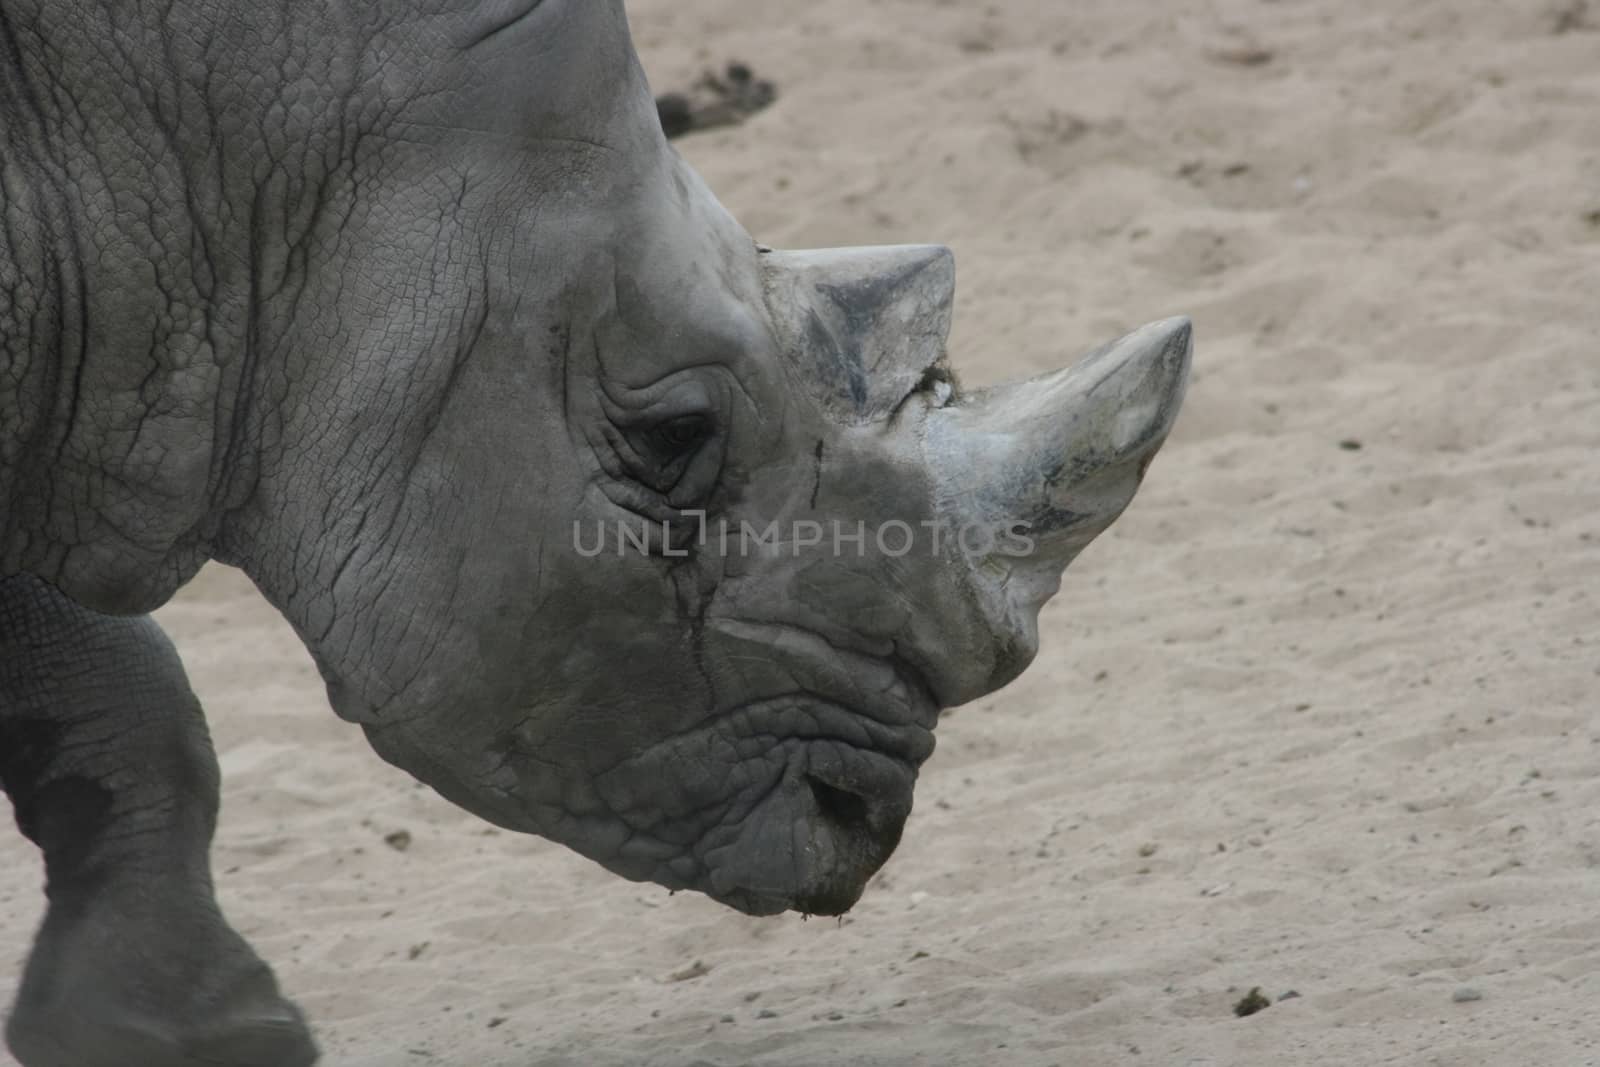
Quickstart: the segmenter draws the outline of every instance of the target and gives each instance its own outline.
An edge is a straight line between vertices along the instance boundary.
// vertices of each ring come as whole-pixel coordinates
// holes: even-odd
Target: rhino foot
[[[312,1067],[319,1054],[296,1010],[286,1005],[291,1015],[240,1021],[225,1032],[209,1025],[206,1032],[183,1036],[173,1033],[152,1033],[141,1022],[118,1025],[97,1023],[91,1028],[70,1032],[54,1022],[38,1023],[14,1016],[7,1028],[7,1042],[23,1067],[155,1067]]]
[[[143,1067],[312,1067],[319,1055],[296,1011],[293,1018],[261,1019],[241,1023],[229,1032],[209,1033],[188,1038],[148,1032],[131,1023],[126,1027],[96,1025],[91,1032],[67,1033],[49,1022],[36,1029],[30,1023],[13,1019],[7,1030],[7,1040],[21,1064],[28,1067],[122,1067],[133,1063]]]
[[[53,906],[33,952],[6,1034],[7,1045],[25,1067],[311,1067],[320,1055],[299,1009],[281,996],[273,972],[215,912],[199,920],[153,921],[154,917],[129,918],[129,909],[102,898],[85,909]],[[63,920],[63,909],[79,913]]]
[[[63,905],[53,902],[30,959],[6,1034],[7,1042],[23,1067],[311,1067],[319,1053],[299,1008],[282,997],[272,971],[211,905],[194,901],[194,885],[154,889],[145,884],[130,893],[100,892],[93,900]],[[192,908],[183,914],[160,914],[164,907],[151,901],[189,900]]]

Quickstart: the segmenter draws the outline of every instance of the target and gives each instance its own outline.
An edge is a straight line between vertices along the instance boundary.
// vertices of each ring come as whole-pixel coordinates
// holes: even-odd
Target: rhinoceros
[[[845,912],[898,843],[939,712],[1005,686],[1036,654],[1038,614],[1068,562],[1124,509],[1176,417],[1191,354],[1189,321],[1167,318],[1102,347],[1062,372],[985,390],[963,389],[945,357],[954,286],[951,252],[937,245],[778,252],[756,244],[666,141],[618,0],[173,0],[153,7],[96,0],[0,0],[0,778],[23,833],[43,851],[49,904],[7,1024],[8,1043],[25,1067],[296,1067],[318,1056],[305,1020],[216,905],[208,859],[220,778],[202,713],[172,646],[149,616],[210,559],[242,569],[304,639],[337,714],[360,726],[381,756],[490,823],[559,841],[623,877],[700,892],[751,915]]]

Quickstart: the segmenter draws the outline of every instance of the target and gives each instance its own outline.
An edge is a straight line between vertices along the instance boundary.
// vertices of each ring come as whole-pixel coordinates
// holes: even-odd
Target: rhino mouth
[[[895,850],[910,812],[918,768],[934,751],[933,731],[921,714],[906,716],[904,706],[876,709],[876,713],[804,690],[753,701],[718,715],[694,729],[657,744],[606,774],[597,784],[609,808],[640,836],[676,838],[686,848],[676,861],[634,869],[625,861],[611,869],[673,888],[692,888],[748,915],[769,915],[791,910],[820,915],[840,915],[856,903],[871,878]],[[645,794],[633,787],[642,780],[657,783]]]
[[[838,915],[853,907],[870,879],[896,849],[911,808],[917,769],[933,752],[937,704],[920,673],[900,656],[877,654],[852,646],[845,638],[784,622],[724,618],[716,623],[723,637],[755,643],[779,660],[797,690],[748,704],[705,725],[724,738],[764,739],[772,745],[758,757],[773,769],[763,794],[751,805],[744,793],[743,816],[729,842],[702,851],[705,877],[699,888],[726,905],[755,916],[793,910],[809,914]]]
[[[746,914],[763,915],[791,910],[820,915],[841,915],[856,903],[870,879],[896,849],[910,813],[918,767],[933,750],[933,733],[917,725],[889,727],[859,711],[802,696],[777,715],[781,739],[759,757],[775,769],[760,796],[743,812],[733,835],[702,853],[705,880],[699,887],[713,898]],[[758,709],[747,709],[739,717],[756,722],[765,718]]]

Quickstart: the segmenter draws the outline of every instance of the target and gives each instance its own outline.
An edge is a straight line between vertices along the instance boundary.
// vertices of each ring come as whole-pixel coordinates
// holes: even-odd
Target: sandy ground
[[[687,84],[704,65],[738,56],[781,84],[781,102],[746,126],[681,144],[753,233],[775,246],[937,240],[956,248],[962,279],[954,350],[969,379],[984,381],[1051,368],[1139,321],[1185,311],[1199,323],[1198,371],[1179,427],[1127,517],[1076,564],[1044,620],[1044,652],[1021,682],[947,719],[901,851],[845,921],[747,920],[699,898],[622,882],[553,845],[487,830],[382,764],[328,711],[307,655],[238,574],[210,570],[163,612],[210,707],[227,783],[216,861],[226,908],[314,1016],[337,1067],[599,1065],[1425,1065],[1575,1067],[1600,1061],[1600,9],[1498,0],[1001,0],[985,5],[936,0],[635,0],[638,45],[659,88]],[[0,840],[0,974],[14,974],[39,908],[35,857],[14,833]],[[1282,1002],[1243,1020],[1231,1008],[1253,986]]]

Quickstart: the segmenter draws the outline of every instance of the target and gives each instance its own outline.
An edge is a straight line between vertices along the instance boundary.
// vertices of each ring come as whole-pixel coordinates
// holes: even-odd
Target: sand
[[[939,240],[955,247],[961,275],[954,358],[977,383],[1051,368],[1140,321],[1185,311],[1198,321],[1197,372],[1181,422],[1128,515],[1077,562],[1042,622],[1044,652],[1022,680],[945,721],[902,848],[846,920],[748,920],[696,896],[625,883],[552,844],[488,830],[381,763],[328,709],[307,655],[240,575],[214,568],[163,611],[211,713],[227,783],[216,860],[225,907],[314,1017],[332,1065],[1064,1065],[1411,1065],[1571,1067],[1600,1061],[1600,10],[1501,0],[1095,0],[961,4],[931,0],[637,0],[631,6],[641,53],[658,88],[688,84],[703,66],[737,56],[780,84],[782,100],[745,126],[680,143],[754,234],[775,246]],[[10,833],[0,841],[0,995],[7,995],[40,906],[34,854]],[[1258,985],[1274,1006],[1238,1019],[1232,1005]]]

